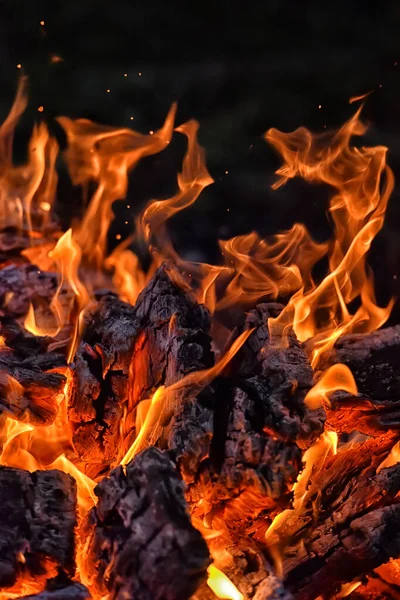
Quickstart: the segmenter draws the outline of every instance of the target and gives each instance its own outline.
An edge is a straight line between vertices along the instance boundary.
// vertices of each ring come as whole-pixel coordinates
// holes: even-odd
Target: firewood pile
[[[235,600],[400,599],[400,383],[400,325],[381,328],[391,311],[376,306],[365,257],[368,246],[381,226],[392,183],[382,148],[353,149],[349,139],[363,132],[358,113],[324,146],[328,150],[315,152],[306,129],[285,135],[271,129],[266,138],[283,154],[282,181],[300,175],[311,181],[328,181],[337,190],[331,206],[336,238],[332,244],[315,244],[300,225],[268,244],[254,235],[222,243],[228,260],[222,267],[186,264],[166,240],[165,220],[195,201],[209,180],[193,122],[177,129],[189,138],[177,195],[169,200],[151,202],[137,221],[137,230],[152,249],[153,265],[145,272],[125,243],[110,256],[105,249],[113,202],[126,192],[126,173],[143,156],[161,151],[173,135],[173,110],[160,131],[148,136],[63,118],[69,143],[65,157],[73,182],[87,189],[98,186],[81,221],[62,234],[51,206],[56,192],[54,164],[57,148],[43,125],[34,129],[27,166],[14,167],[9,154],[9,138],[26,101],[22,83],[13,110],[0,131],[0,171],[6,193],[0,254],[0,600],[212,600],[217,597]],[[329,258],[329,273],[315,284],[311,268],[323,255]],[[352,192],[352,210],[343,204]],[[20,207],[21,222],[16,222],[15,209]]]

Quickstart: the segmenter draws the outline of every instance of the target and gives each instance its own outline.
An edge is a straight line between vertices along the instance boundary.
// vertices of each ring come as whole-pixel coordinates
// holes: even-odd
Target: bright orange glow
[[[213,565],[210,565],[208,569],[208,576],[207,583],[210,588],[213,592],[219,599],[236,600],[244,600],[244,596],[240,592],[227,576]]]
[[[304,226],[296,223],[291,229],[275,236],[270,240],[262,240],[256,232],[219,242],[226,267],[234,271],[234,277],[228,286],[224,295],[217,305],[219,309],[244,303],[252,305],[263,297],[275,299],[280,295],[285,296],[296,291],[305,284],[312,286],[311,270],[316,261],[326,254],[328,246],[324,244],[318,244],[313,241]]]
[[[319,380],[307,394],[305,398],[305,404],[311,409],[316,409],[322,406],[330,407],[329,395],[336,391],[344,391],[357,396],[357,387],[353,376],[350,370],[346,365],[340,364],[335,364],[328,368]]]
[[[316,465],[322,466],[327,456],[337,454],[337,447],[338,437],[336,432],[325,431],[304,454],[301,461],[304,463],[304,469],[299,475],[297,480],[293,487],[293,491],[294,497],[293,502],[293,506],[296,510],[302,505],[306,497],[310,479]]]
[[[78,341],[78,336],[80,329],[82,312],[89,302],[90,298],[88,291],[80,279],[78,272],[81,260],[81,249],[79,245],[72,235],[72,231],[70,228],[59,240],[54,249],[49,253],[49,257],[54,260],[61,275],[61,281],[58,290],[53,299],[51,307],[58,323],[60,327],[66,323],[71,315],[63,315],[62,310],[62,306],[59,302],[59,292],[65,283],[70,286],[75,296],[77,307],[77,315],[72,342],[69,351],[68,360],[70,363],[74,355]]]

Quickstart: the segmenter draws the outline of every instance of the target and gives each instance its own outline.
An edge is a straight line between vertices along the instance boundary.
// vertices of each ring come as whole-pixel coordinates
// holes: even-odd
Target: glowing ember
[[[218,569],[214,565],[210,565],[208,572],[208,578],[207,583],[216,596],[221,599],[234,600],[244,600],[243,596],[236,587],[224,573]]]

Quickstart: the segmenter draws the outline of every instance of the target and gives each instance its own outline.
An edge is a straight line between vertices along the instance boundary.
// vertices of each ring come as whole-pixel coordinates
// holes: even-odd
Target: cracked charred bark
[[[76,523],[76,483],[72,477],[57,470],[29,472],[14,468],[0,467],[0,587],[7,588],[15,584],[19,577],[35,577],[45,572],[48,560],[61,569],[72,575],[74,566],[74,530]]]
[[[136,456],[125,468],[117,467],[94,489],[99,499],[97,505],[92,509],[83,525],[81,535],[85,543],[86,566],[101,594],[109,593],[110,600],[121,600],[128,597],[137,600],[185,600],[190,597],[206,574],[206,569],[210,562],[207,546],[201,535],[191,524],[184,497],[184,485],[168,455],[155,448],[151,447]]]

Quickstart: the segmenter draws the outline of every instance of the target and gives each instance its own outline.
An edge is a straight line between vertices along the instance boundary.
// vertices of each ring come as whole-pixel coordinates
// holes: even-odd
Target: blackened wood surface
[[[33,577],[43,570],[45,557],[53,561],[68,572],[72,572],[74,564],[74,530],[76,523],[76,483],[72,477],[57,470],[29,472],[23,470],[5,467],[0,467],[0,587],[11,587],[20,576],[25,574]]]
[[[81,467],[89,476],[94,477],[106,469],[117,456],[119,448],[119,437],[121,421],[128,409],[129,377],[133,349],[138,329],[138,321],[133,307],[119,300],[116,296],[110,294],[102,297],[94,310],[86,316],[86,326],[74,360],[74,372],[69,405],[69,419],[73,425],[73,440],[76,451],[81,461]]]
[[[0,334],[4,341],[4,346],[0,347],[0,412],[9,417],[39,425],[48,425],[53,422],[58,412],[59,402],[62,397],[67,379],[67,368],[65,358],[59,353],[46,351],[52,338],[43,338],[34,336],[24,331],[11,317],[0,317]]]
[[[241,379],[240,385],[253,397],[257,398],[264,429],[270,431],[272,435],[292,441],[297,441],[300,446],[307,446],[322,432],[325,418],[323,409],[313,410],[308,409],[304,402],[304,398],[314,383],[312,369],[306,354],[292,330],[286,330],[283,340],[279,335],[271,336],[268,325],[268,318],[278,316],[282,307],[278,304],[270,303],[259,305],[250,312],[246,320],[245,328],[255,327],[256,329],[244,346],[240,354],[241,361],[239,371]]]
[[[279,511],[289,504],[292,488],[302,467],[302,447],[310,443],[322,432],[324,421],[324,410],[311,411],[304,405],[304,397],[313,384],[313,374],[306,354],[294,336],[293,332],[289,332],[288,345],[282,345],[280,340],[271,340],[268,328],[268,319],[278,315],[282,307],[276,304],[262,304],[248,314],[244,329],[255,328],[234,360],[226,382],[216,382],[216,402],[214,434],[209,460],[202,465],[196,484],[190,490],[191,501],[196,502],[203,498],[201,510],[211,514],[210,518],[213,523],[227,522],[231,528],[254,527],[259,516],[266,523],[265,515],[275,510]]]
[[[214,357],[211,348],[211,339],[208,334],[211,322],[210,315],[206,307],[198,304],[176,267],[169,263],[164,263],[157,271],[149,283],[139,296],[136,305],[137,315],[140,320],[140,332],[135,343],[132,366],[132,392],[133,408],[142,400],[150,398],[161,385],[168,386],[178,381],[190,372],[202,370],[213,365]],[[156,442],[162,448],[170,450],[186,481],[192,481],[196,475],[201,462],[209,453],[212,434],[214,397],[211,390],[206,390],[200,395],[175,394],[174,409],[168,422],[164,423],[161,439]]]
[[[95,491],[99,498],[97,506],[91,510],[83,528],[82,535],[86,543],[87,567],[93,575],[95,583],[104,594],[109,593],[110,600],[121,600],[128,597],[137,600],[185,600],[194,593],[198,585],[206,575],[206,569],[210,561],[207,547],[201,535],[191,524],[183,492],[184,487],[174,466],[167,455],[153,447],[137,455],[125,468],[117,467],[97,487]]]
[[[338,392],[331,396],[331,408],[327,412],[327,426],[339,432],[350,432],[354,430],[373,436],[381,435],[383,431],[400,430],[399,404],[400,400],[400,326],[393,326],[367,334],[358,334],[345,336],[338,341],[332,351],[323,360],[319,368],[324,369],[335,363],[342,363],[348,366],[354,376],[359,394],[355,396],[346,393]]]

